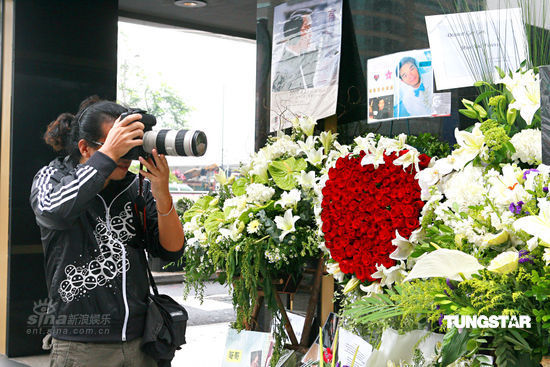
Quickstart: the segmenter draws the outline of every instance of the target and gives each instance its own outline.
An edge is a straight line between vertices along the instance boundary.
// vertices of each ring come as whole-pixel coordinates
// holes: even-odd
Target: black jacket
[[[138,194],[138,180],[136,175],[128,173],[122,181],[113,181],[103,190],[104,182],[116,167],[116,162],[100,152],[96,152],[85,164],[75,164],[68,158],[58,158],[40,170],[33,179],[30,201],[40,228],[45,258],[45,267],[50,303],[48,312],[52,336],[57,339],[87,342],[109,342],[131,340],[142,336],[149,291],[144,250],[135,247],[140,241],[142,231],[138,229],[133,203]],[[159,244],[156,205],[150,190],[150,181],[144,180],[144,195],[146,201],[148,237],[146,248],[149,254],[167,260],[176,260],[182,256],[183,249],[177,252],[167,251]]]

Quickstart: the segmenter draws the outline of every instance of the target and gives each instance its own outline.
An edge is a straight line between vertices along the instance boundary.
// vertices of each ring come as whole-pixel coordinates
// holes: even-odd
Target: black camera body
[[[156,120],[155,116],[146,113],[146,111],[141,109],[128,109],[128,111],[121,114],[120,119],[121,121],[128,116],[134,114],[140,114],[143,116],[139,121],[144,124],[144,133],[151,131],[156,124]],[[133,147],[128,153],[121,158],[127,159],[136,160],[141,156],[146,159],[149,157],[149,153],[145,152],[142,146]]]
[[[122,157],[126,159],[137,160],[140,156],[146,159],[149,157],[153,149],[156,149],[159,154],[174,156],[202,156],[206,152],[207,144],[207,138],[203,131],[180,129],[182,130],[163,129],[154,131],[153,128],[156,124],[156,117],[141,109],[129,109],[121,115],[120,120],[132,114],[142,114],[141,121],[144,125],[143,145],[131,149],[127,154]]]

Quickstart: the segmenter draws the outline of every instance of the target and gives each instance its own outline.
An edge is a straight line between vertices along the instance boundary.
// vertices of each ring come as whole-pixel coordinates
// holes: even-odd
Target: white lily
[[[523,217],[515,221],[513,225],[514,229],[518,230],[522,230],[527,233],[540,239],[546,243],[550,243],[550,203],[544,198],[540,198],[538,202],[539,210],[539,214]]]
[[[511,165],[507,165],[502,168],[502,175],[490,178],[489,181],[491,188],[489,191],[490,195],[496,203],[506,206],[513,202],[523,201],[527,201],[530,196],[519,182],[518,178],[522,176],[522,170],[517,167]]]
[[[282,232],[279,238],[281,242],[287,234],[295,231],[295,225],[296,221],[301,217],[292,215],[292,209],[287,209],[283,217],[277,215],[274,220],[277,226]]]
[[[528,125],[531,125],[535,113],[540,107],[540,79],[539,75],[535,75],[533,70],[531,69],[524,73],[515,73],[510,84],[506,84],[507,89],[511,92],[515,100],[510,104],[509,108],[514,108],[519,111],[522,117]]]
[[[414,247],[410,242],[399,234],[398,230],[396,230],[396,238],[391,241],[393,245],[397,247],[397,249],[389,255],[390,258],[396,260],[406,260],[413,251]]]
[[[312,136],[316,122],[314,121],[309,117],[298,117],[297,119],[297,123],[298,127],[308,136]]]
[[[390,155],[391,153],[400,151],[406,147],[406,143],[407,135],[403,133],[397,137],[397,139],[393,138],[381,137],[378,143],[378,146],[384,148],[386,152],[386,155]]]
[[[369,133],[366,137],[357,137],[353,140],[356,144],[356,146],[353,151],[354,154],[358,154],[362,151],[368,152],[374,150],[376,146],[376,143],[374,139],[374,135],[373,133]]]
[[[374,294],[379,294],[383,293],[383,289],[380,283],[381,282],[372,282],[369,286],[359,285],[360,289],[367,294],[367,298]]]
[[[377,271],[370,276],[376,279],[380,279],[380,286],[390,286],[394,283],[398,282],[399,283],[404,279],[407,273],[406,272],[402,261],[400,264],[387,268],[383,265],[376,265]]]
[[[410,165],[414,165],[414,167],[418,173],[420,170],[419,165],[420,159],[419,161],[419,156],[420,156],[419,152],[414,149],[411,149],[406,153],[393,161],[394,165],[402,165],[404,170],[410,166]]]
[[[328,153],[332,144],[336,138],[338,134],[334,134],[330,131],[322,131],[320,135],[320,140],[325,150],[325,154]]]
[[[306,160],[307,161],[314,166],[317,166],[322,163],[323,159],[327,157],[323,154],[323,148],[319,148],[321,149],[315,150],[313,149],[305,152],[307,157]]]
[[[374,149],[374,150],[371,154],[368,150],[367,153],[361,160],[361,165],[363,166],[371,164],[374,165],[375,170],[376,168],[377,170],[380,164],[385,164],[384,157],[384,149],[382,148],[377,148],[379,149]]]
[[[317,136],[310,136],[304,141],[299,141],[297,142],[300,148],[300,151],[305,152],[310,151],[315,149],[315,144],[318,138]]]
[[[339,142],[335,141],[334,143],[334,147],[341,155],[342,156],[349,154],[349,146],[347,145],[341,145]]]
[[[457,143],[460,145],[460,148],[453,151],[452,155],[455,161],[454,170],[461,170],[465,165],[479,155],[485,147],[484,136],[480,128],[480,123],[476,123],[471,133],[466,131],[460,131],[455,128],[455,135]]]
[[[293,207],[297,204],[301,197],[301,193],[298,189],[293,189],[287,192],[283,192],[281,195],[281,199],[275,202],[274,206],[281,206],[282,208]]]
[[[339,282],[343,282],[345,274],[342,272],[339,266],[339,263],[335,262],[336,263],[329,263],[326,265],[326,269],[328,273],[333,275],[334,279],[335,279]]]
[[[297,177],[298,184],[304,188],[306,189],[313,188],[315,184],[315,178],[316,180],[315,172],[311,171],[307,173],[305,171],[301,171],[300,174],[301,175]]]
[[[252,167],[250,171],[251,173],[263,178],[267,180],[268,176],[267,174],[268,166],[272,158],[271,153],[266,150],[260,150],[255,156],[252,161]]]
[[[217,182],[221,185],[223,186],[224,185],[227,183],[227,179],[226,175],[224,171],[220,169],[218,173],[214,174],[214,177]]]

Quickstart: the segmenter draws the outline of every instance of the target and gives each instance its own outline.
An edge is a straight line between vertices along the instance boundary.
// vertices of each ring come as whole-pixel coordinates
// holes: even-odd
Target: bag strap
[[[147,238],[146,207],[144,198],[143,197],[143,183],[144,177],[139,172],[139,180],[138,197],[134,204],[138,213],[138,218],[141,222],[141,226],[146,240]],[[148,263],[147,257],[144,250],[145,261],[150,285],[152,289],[155,296],[159,295],[158,289]],[[140,172],[143,168],[143,166],[140,162]]]
[[[158,289],[154,280],[154,278],[151,271],[149,266],[148,261],[146,261],[146,265],[148,274],[149,280],[150,285],[153,290],[154,295],[157,296],[159,295]]]

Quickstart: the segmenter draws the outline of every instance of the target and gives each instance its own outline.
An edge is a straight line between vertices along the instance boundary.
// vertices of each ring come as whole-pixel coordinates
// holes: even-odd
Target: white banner
[[[290,127],[292,121],[297,115],[308,116],[315,120],[335,114],[338,94],[338,78],[340,59],[342,24],[342,0],[311,0],[307,1],[284,3],[274,8],[273,44],[271,76],[271,99],[270,132]]]
[[[497,66],[504,70],[517,70],[522,62],[527,59],[527,43],[524,25],[522,20],[521,9],[516,8],[464,13],[426,16],[426,24],[432,57],[437,90],[441,90],[471,86],[483,75],[493,75],[493,79],[498,77]]]

